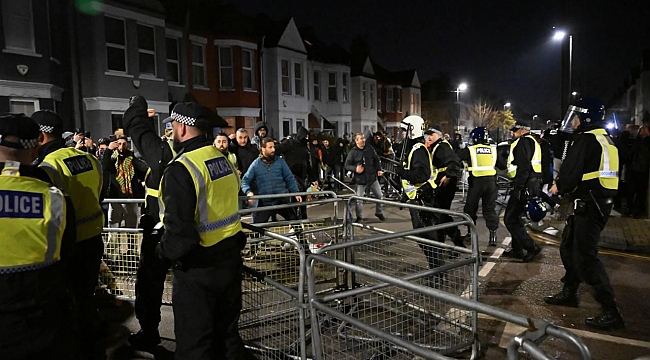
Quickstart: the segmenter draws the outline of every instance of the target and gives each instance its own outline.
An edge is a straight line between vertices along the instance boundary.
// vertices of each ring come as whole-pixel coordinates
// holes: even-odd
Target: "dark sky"
[[[221,0],[225,3],[237,3],[250,15],[264,13],[276,21],[293,16],[298,26],[313,25],[318,36],[327,42],[335,42],[347,48],[354,37],[363,36],[369,41],[373,58],[381,65],[391,70],[416,68],[422,83],[440,73],[449,73],[453,83],[468,82],[470,94],[477,94],[477,90],[488,91],[513,104],[514,110],[560,116],[561,66],[561,48],[559,43],[552,40],[553,26],[567,25],[573,37],[573,84],[584,94],[601,97],[606,103],[629,76],[632,67],[639,65],[643,48],[650,48],[650,4],[643,0],[503,1],[489,0],[275,0]]]

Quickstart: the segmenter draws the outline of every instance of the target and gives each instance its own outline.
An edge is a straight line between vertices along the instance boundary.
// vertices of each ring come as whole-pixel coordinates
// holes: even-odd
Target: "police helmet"
[[[419,138],[423,136],[424,125],[424,121],[420,116],[412,115],[407,117],[402,120],[402,125],[407,132],[407,137],[413,139]]]
[[[471,131],[470,136],[474,144],[484,143],[486,140],[486,131],[485,127],[476,127]]]
[[[525,208],[526,215],[528,219],[534,222],[538,222],[542,220],[546,215],[548,210],[546,205],[541,199],[537,198],[533,199],[527,201]]]
[[[562,123],[560,130],[567,133],[573,133],[576,129],[580,127],[593,125],[604,122],[605,118],[605,108],[603,104],[599,99],[593,98],[585,98],[579,100],[574,104],[569,106],[569,107]],[[579,119],[579,124],[574,130],[573,119]]]

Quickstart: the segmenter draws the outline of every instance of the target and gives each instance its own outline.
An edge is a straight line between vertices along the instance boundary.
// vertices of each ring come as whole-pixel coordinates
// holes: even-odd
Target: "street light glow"
[[[506,103],[505,103],[504,107],[509,107],[512,105],[510,104],[512,103],[508,102]]]
[[[465,91],[467,89],[468,85],[466,83],[462,83],[458,86],[458,90],[461,91]]]
[[[572,94],[574,96],[576,96],[578,93],[575,91],[573,91]]]
[[[561,40],[566,36],[566,32],[564,31],[559,30],[557,31],[556,31],[553,37],[554,40]]]

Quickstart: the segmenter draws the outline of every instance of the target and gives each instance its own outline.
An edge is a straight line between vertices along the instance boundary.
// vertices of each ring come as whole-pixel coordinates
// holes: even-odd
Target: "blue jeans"
[[[372,193],[373,197],[380,200],[382,199],[382,194],[380,186],[377,179],[372,182],[372,183],[367,185],[363,185],[357,184],[356,187],[356,196],[364,196],[365,194],[366,188],[369,188]],[[351,202],[356,203],[355,209],[357,218],[362,218],[362,202],[354,200]],[[375,214],[382,214],[383,205],[378,203],[376,206]]]

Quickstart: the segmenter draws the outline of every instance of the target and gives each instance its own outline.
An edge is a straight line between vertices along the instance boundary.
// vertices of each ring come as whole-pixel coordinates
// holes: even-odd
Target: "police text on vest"
[[[43,218],[43,194],[17,191],[0,190],[0,218]]]

